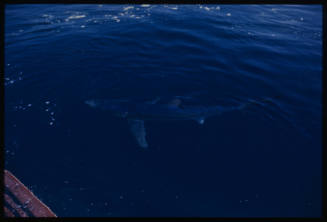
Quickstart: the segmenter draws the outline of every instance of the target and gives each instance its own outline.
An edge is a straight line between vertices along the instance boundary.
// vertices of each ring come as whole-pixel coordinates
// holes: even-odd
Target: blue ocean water
[[[212,217],[318,217],[321,213],[321,167],[322,7],[318,5],[52,5],[31,5],[5,5],[5,166],[24,183],[59,216],[108,217],[189,216]],[[114,99],[144,102],[160,99],[161,104],[177,98],[184,105],[207,107],[218,106],[225,108],[247,104],[244,108],[229,111],[207,118],[202,125],[193,120],[175,121],[145,120],[148,149],[143,149],[138,145],[129,128],[128,121],[101,110],[91,108],[84,103],[88,99]]]

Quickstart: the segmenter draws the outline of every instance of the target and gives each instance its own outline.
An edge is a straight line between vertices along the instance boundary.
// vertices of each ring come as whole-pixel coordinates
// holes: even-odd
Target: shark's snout
[[[96,107],[97,105],[95,101],[93,100],[86,100],[85,103],[86,104],[90,106],[91,107]]]

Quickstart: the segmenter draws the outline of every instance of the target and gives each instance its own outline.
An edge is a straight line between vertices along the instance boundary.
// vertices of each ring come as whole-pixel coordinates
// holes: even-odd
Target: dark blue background
[[[317,5],[191,5],[125,5],[6,5],[5,16],[5,134],[6,167],[20,179],[59,216],[135,216],[274,217],[321,216],[321,137],[322,7]],[[96,98],[123,98],[149,100],[159,97],[190,96],[194,103],[205,106],[239,104],[252,100],[260,101],[242,109],[206,119],[205,125],[199,125],[194,121],[146,121],[149,150],[143,150],[136,144],[126,121],[99,110],[91,109],[84,104],[84,100]]]

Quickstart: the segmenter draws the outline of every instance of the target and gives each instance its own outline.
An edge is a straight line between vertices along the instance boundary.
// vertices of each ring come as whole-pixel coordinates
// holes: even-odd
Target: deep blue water
[[[215,217],[316,217],[321,215],[321,167],[322,7],[317,5],[29,5],[6,5],[5,12],[5,165],[59,216],[192,216]],[[149,147],[145,150],[138,146],[126,120],[115,116],[108,112],[90,108],[84,102],[89,99],[126,99],[143,103],[160,97],[162,104],[177,97],[181,98],[182,104],[209,107],[218,105],[225,108],[247,103],[246,107],[207,118],[203,126],[192,120],[176,121],[145,120]]]

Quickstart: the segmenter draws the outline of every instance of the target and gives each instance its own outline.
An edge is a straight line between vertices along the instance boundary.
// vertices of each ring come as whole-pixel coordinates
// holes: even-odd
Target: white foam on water
[[[67,21],[74,19],[79,19],[84,18],[87,16],[85,15],[72,15],[70,16],[64,20]]]
[[[126,11],[130,9],[131,9],[135,8],[132,6],[128,6],[126,7],[122,10]]]
[[[44,14],[40,17],[49,17],[49,15],[48,14]]]
[[[148,4],[142,4],[141,7],[150,7],[152,5]]]
[[[118,23],[119,21],[120,23],[120,20],[117,16],[113,16],[112,19]]]
[[[72,15],[74,16],[69,16],[68,19],[78,19],[86,17],[86,15]]]

